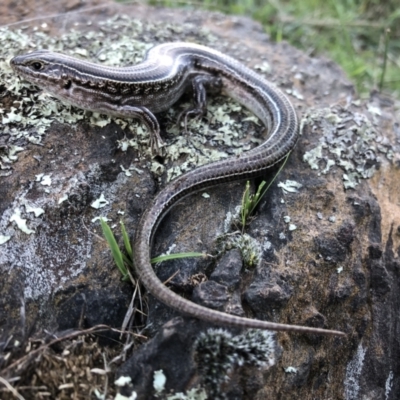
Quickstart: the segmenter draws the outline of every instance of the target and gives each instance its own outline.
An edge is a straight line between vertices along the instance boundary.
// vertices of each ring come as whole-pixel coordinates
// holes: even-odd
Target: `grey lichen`
[[[292,180],[287,180],[283,182],[278,182],[277,186],[281,188],[284,194],[285,193],[296,193],[301,189],[303,185],[296,181]]]
[[[0,117],[2,121],[0,149],[0,176],[7,176],[11,174],[21,152],[25,150],[30,143],[41,146],[49,128],[53,122],[66,123],[74,130],[81,121],[101,128],[113,122],[125,129],[126,137],[118,143],[120,149],[125,152],[130,147],[137,149],[138,161],[144,163],[157,178],[163,178],[167,181],[197,166],[236,154],[255,145],[258,140],[253,135],[256,124],[250,120],[255,118],[238,104],[226,98],[210,96],[208,114],[204,120],[189,121],[190,134],[182,133],[182,128],[176,125],[178,113],[189,106],[189,102],[168,111],[165,118],[167,134],[164,138],[166,145],[163,150],[164,159],[162,164],[152,157],[149,141],[149,132],[136,120],[125,120],[87,112],[61,103],[30,84],[19,80],[9,66],[9,60],[17,54],[39,49],[49,49],[107,65],[115,65],[120,66],[138,63],[142,60],[146,51],[159,41],[194,40],[192,24],[177,26],[163,23],[143,25],[140,21],[123,16],[116,16],[99,23],[95,28],[90,23],[78,25],[60,36],[50,35],[47,24],[43,24],[39,27],[14,30],[0,29],[1,44],[0,51],[0,87],[5,106],[0,109]],[[10,215],[4,213],[0,221],[0,245],[5,245],[14,235],[14,231],[10,225]],[[196,30],[196,40],[201,43],[212,45],[215,39],[207,30]],[[58,189],[51,182],[61,178],[57,172],[55,176],[42,177],[40,185],[50,185],[43,194],[53,192]],[[26,228],[21,231],[33,235],[35,231],[32,222],[36,225],[40,222],[36,217],[34,221],[25,214],[20,217],[26,220]],[[41,207],[46,208],[47,197],[37,199]],[[11,220],[14,226],[19,227],[21,219]],[[237,122],[238,113],[245,114],[244,118]],[[62,195],[64,200],[68,199],[68,192]],[[142,40],[133,40],[133,36]],[[126,171],[121,171],[129,176]]]
[[[223,329],[210,329],[205,332],[200,334],[194,345],[195,355],[195,359],[204,384],[208,390],[211,399],[221,399],[226,398],[221,385],[229,380],[229,376],[234,368],[249,365],[259,367],[271,366],[275,364],[275,349],[276,345],[274,333],[268,331],[264,331],[252,329],[248,330],[242,334],[234,336],[229,332]]]
[[[235,233],[222,235],[217,238],[217,245],[219,253],[224,253],[232,249],[238,249],[241,253],[244,264],[247,268],[253,268],[258,265],[262,257],[263,252],[262,245],[254,238],[247,234],[243,234],[239,232],[233,232]]]
[[[208,398],[206,393],[204,389],[202,388],[194,388],[189,390],[185,393],[178,393],[170,395],[165,399],[167,400],[207,400]]]
[[[40,145],[47,130],[53,122],[68,123],[73,127],[83,120],[94,126],[103,127],[114,121],[127,131],[127,137],[119,142],[119,147],[124,151],[133,146],[143,158],[150,159],[152,155],[149,146],[149,134],[138,121],[113,118],[95,113],[91,114],[64,104],[39,91],[29,83],[19,81],[8,65],[10,58],[17,54],[38,49],[47,49],[68,54],[105,65],[120,66],[135,64],[142,60],[146,51],[160,41],[193,40],[193,26],[189,24],[178,26],[163,23],[143,25],[140,21],[119,15],[101,22],[93,31],[90,23],[71,30],[58,37],[47,33],[47,26],[34,29],[18,30],[0,29],[2,44],[0,51],[0,85],[14,100],[11,108],[0,111],[3,125],[3,133],[7,139],[7,146],[0,148],[0,176],[12,174],[12,164],[18,160],[18,152],[23,151],[28,142]],[[256,125],[256,118],[237,103],[226,98],[210,96],[207,116],[202,120],[190,120],[189,129],[190,134],[182,134],[183,128],[176,125],[178,114],[191,105],[187,103],[166,112],[167,130],[166,145],[163,150],[165,161],[163,165],[152,159],[151,171],[158,177],[165,173],[167,181],[199,165],[237,154],[256,145],[260,141],[252,135]],[[196,41],[212,46],[216,39],[206,30],[196,30]],[[239,121],[236,117],[238,113],[243,114]],[[134,40],[136,36],[143,40]]]
[[[396,150],[396,144],[387,142],[379,133],[374,122],[374,117],[377,117],[376,107],[368,105],[366,109],[370,112],[374,111],[374,116],[370,119],[363,113],[353,111],[350,107],[334,107],[327,109],[312,110],[303,118],[302,125],[303,129],[307,127],[319,134],[319,144],[309,150],[303,155],[303,159],[312,169],[319,170],[321,174],[329,174],[336,166],[345,171],[342,175],[344,189],[355,188],[359,183],[360,179],[367,179],[372,177],[382,162],[384,158],[391,161]]]
[[[167,379],[162,369],[154,372],[153,377],[154,377],[153,382],[153,387],[155,391],[154,395],[157,399],[164,400],[207,400],[207,394],[203,388],[193,388],[189,390],[185,393],[180,392],[171,394],[167,392],[165,387]]]
[[[357,399],[361,388],[361,378],[364,361],[366,353],[366,349],[363,347],[361,341],[358,346],[357,351],[352,360],[348,364],[346,370],[346,375],[344,381],[344,396],[346,400]]]

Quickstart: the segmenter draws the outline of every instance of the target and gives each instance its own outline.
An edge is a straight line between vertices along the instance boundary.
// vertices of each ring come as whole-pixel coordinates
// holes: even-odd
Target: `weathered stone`
[[[241,280],[241,276],[240,274],[243,267],[243,263],[241,257],[240,250],[235,249],[226,253],[220,260],[212,273],[211,272],[210,279],[211,279],[226,286],[230,290],[235,290],[239,287]]]
[[[207,281],[197,286],[193,293],[193,301],[204,306],[222,311],[228,300],[227,287],[216,282],[212,281]]]
[[[309,57],[285,43],[273,44],[259,25],[247,19],[203,12],[105,4],[102,10],[91,12],[91,25],[87,25],[88,16],[76,14],[65,21],[66,31],[70,25],[84,33],[94,29],[103,32],[105,18],[118,13],[137,19],[132,25],[143,27],[136,39],[150,44],[174,40],[194,41],[218,48],[252,67],[270,65],[266,77],[288,94],[300,116],[304,116],[302,136],[279,177],[262,200],[245,231],[258,245],[256,265],[241,265],[236,249],[217,262],[213,259],[190,259],[171,261],[154,267],[157,273],[172,289],[189,298],[200,289],[194,276],[205,273],[210,281],[200,284],[206,288],[222,289],[223,301],[217,306],[234,313],[273,321],[339,329],[347,333],[346,338],[332,338],[283,333],[277,335],[281,348],[276,365],[266,370],[249,367],[232,371],[231,380],[223,387],[231,399],[395,399],[400,397],[399,264],[400,253],[399,152],[398,105],[375,93],[367,101],[355,101],[354,88],[337,65],[328,60]],[[119,222],[121,210],[129,235],[133,237],[140,216],[160,187],[166,184],[168,171],[186,164],[191,142],[175,158],[157,157],[158,167],[166,171],[156,176],[154,172],[155,162],[139,147],[123,152],[117,148],[116,141],[132,133],[114,122],[103,127],[91,125],[88,114],[80,123],[52,123],[38,146],[8,132],[0,133],[0,153],[7,156],[12,146],[23,146],[16,162],[3,165],[9,169],[0,170],[0,235],[11,235],[10,239],[0,246],[0,324],[2,336],[21,336],[31,328],[37,333],[104,323],[119,327],[131,295],[129,285],[121,280],[94,217],[107,214],[111,224]],[[197,385],[202,379],[190,354],[196,335],[208,325],[189,319],[163,324],[179,314],[149,297],[149,335],[158,334],[146,345],[134,351],[131,361],[120,371],[129,373],[139,398],[151,398],[154,372],[162,368],[167,378],[167,390],[181,391]],[[217,252],[216,238],[237,230],[237,223],[230,217],[241,202],[244,184],[232,183],[207,190],[208,198],[197,194],[186,198],[164,218],[155,236],[153,256],[171,250]],[[169,113],[160,116],[163,134],[169,148],[173,147],[180,133],[165,129],[172,121]],[[22,233],[10,219],[18,208],[34,233]],[[12,93],[7,91],[0,101],[6,118],[17,105]],[[100,213],[90,206],[102,193],[110,203]],[[261,129],[250,122],[241,127],[261,139]],[[48,22],[46,33],[59,34],[60,24],[56,20]],[[238,124],[248,117],[240,111],[232,111],[228,116]],[[25,203],[45,209],[42,216],[34,218]],[[39,174],[51,175],[52,185],[44,186],[36,179]],[[281,189],[293,180],[302,185],[294,191]],[[234,151],[222,141],[218,146],[230,156]],[[201,301],[213,303],[212,290]],[[210,131],[221,127],[210,118]],[[119,166],[131,167],[129,177]],[[68,201],[58,202],[64,193],[68,193]],[[168,19],[171,29],[159,22]],[[21,308],[25,316],[24,327],[21,322]],[[244,260],[247,248],[240,248]],[[107,27],[112,37],[118,33]],[[31,137],[41,132],[32,130]]]
[[[134,391],[140,399],[148,399],[154,391],[153,387],[154,371],[162,370],[167,377],[166,386],[166,391],[173,391],[182,392],[188,389],[190,381],[195,377],[195,366],[191,349],[199,331],[199,322],[194,320],[185,320],[181,318],[174,318],[162,327],[153,339],[136,351],[133,355],[117,372],[117,377],[124,376],[129,376],[132,383],[121,389],[121,393],[129,397]]]
[[[273,319],[274,311],[284,306],[292,296],[293,292],[293,287],[281,277],[276,274],[267,268],[260,268],[255,275],[251,284],[245,293],[245,300],[257,318],[262,319]]]

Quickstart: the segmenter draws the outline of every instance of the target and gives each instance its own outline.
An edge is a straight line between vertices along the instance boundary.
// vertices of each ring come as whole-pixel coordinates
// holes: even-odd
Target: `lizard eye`
[[[34,70],[39,71],[43,69],[44,65],[40,62],[35,61],[35,62],[32,63],[31,66]]]

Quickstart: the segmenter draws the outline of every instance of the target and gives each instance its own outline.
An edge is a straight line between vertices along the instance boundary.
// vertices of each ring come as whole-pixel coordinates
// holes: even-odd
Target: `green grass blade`
[[[125,264],[125,265],[132,266],[132,259],[127,256],[126,254],[122,253],[123,260]]]
[[[102,229],[104,236],[107,241],[112,253],[113,258],[124,279],[128,276],[128,273],[123,260],[123,256],[121,252],[114,236],[108,224],[101,218],[100,217],[100,221]]]
[[[258,197],[256,202],[255,200],[255,203],[252,209],[252,213],[253,212],[265,194],[269,189],[286,164],[288,159],[290,155],[290,153],[289,153],[284,160],[282,164],[277,172],[273,178],[265,189],[263,189],[265,185],[265,182],[260,184],[260,187],[262,184],[262,192],[261,189]]]
[[[383,63],[381,75],[379,85],[379,90],[382,91],[384,83],[387,65],[388,51],[389,47],[390,35],[390,29],[386,29],[384,38],[385,41],[383,59]]]
[[[250,189],[250,182],[248,181],[247,180],[245,190],[243,194],[241,210],[240,212],[241,214],[241,219],[242,227],[244,227],[246,223],[249,213],[249,204],[251,200]]]
[[[207,257],[207,254],[203,253],[193,252],[189,252],[185,253],[178,253],[158,256],[150,260],[152,264],[164,261],[172,260],[177,259],[195,257]]]
[[[254,211],[257,205],[268,189],[270,185],[268,187],[264,192],[263,189],[266,184],[266,181],[262,181],[258,187],[257,191],[253,198],[251,203],[251,207],[249,210],[249,215],[253,214]]]
[[[122,220],[120,222],[123,239],[125,248],[130,259],[131,261],[133,258],[133,254],[131,245],[130,240],[128,235],[124,224]]]
[[[263,197],[277,177],[285,165],[287,161],[290,154],[290,152],[284,160],[282,164],[277,172],[269,183],[267,187],[265,187],[266,183],[265,180],[261,182],[257,189],[257,191],[254,195],[250,194],[250,185],[249,181],[247,181],[245,190],[243,195],[241,208],[240,213],[241,220],[242,226],[242,230],[243,230],[247,222],[248,217],[252,215],[255,209]]]

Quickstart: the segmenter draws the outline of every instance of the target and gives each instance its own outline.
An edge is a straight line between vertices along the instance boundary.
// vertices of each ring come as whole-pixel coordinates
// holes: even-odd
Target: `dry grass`
[[[84,330],[65,332],[57,336],[48,334],[38,338],[32,338],[16,346],[11,339],[2,343],[2,351],[0,355],[0,396],[1,400],[16,399],[55,399],[59,400],[70,399],[76,400],[93,398],[112,399],[116,395],[114,385],[110,385],[114,380],[115,369],[127,359],[127,353],[135,344],[144,340],[143,336],[123,333],[122,341],[117,342],[112,346],[99,345],[99,340],[110,332],[117,333],[122,332],[103,325]]]

